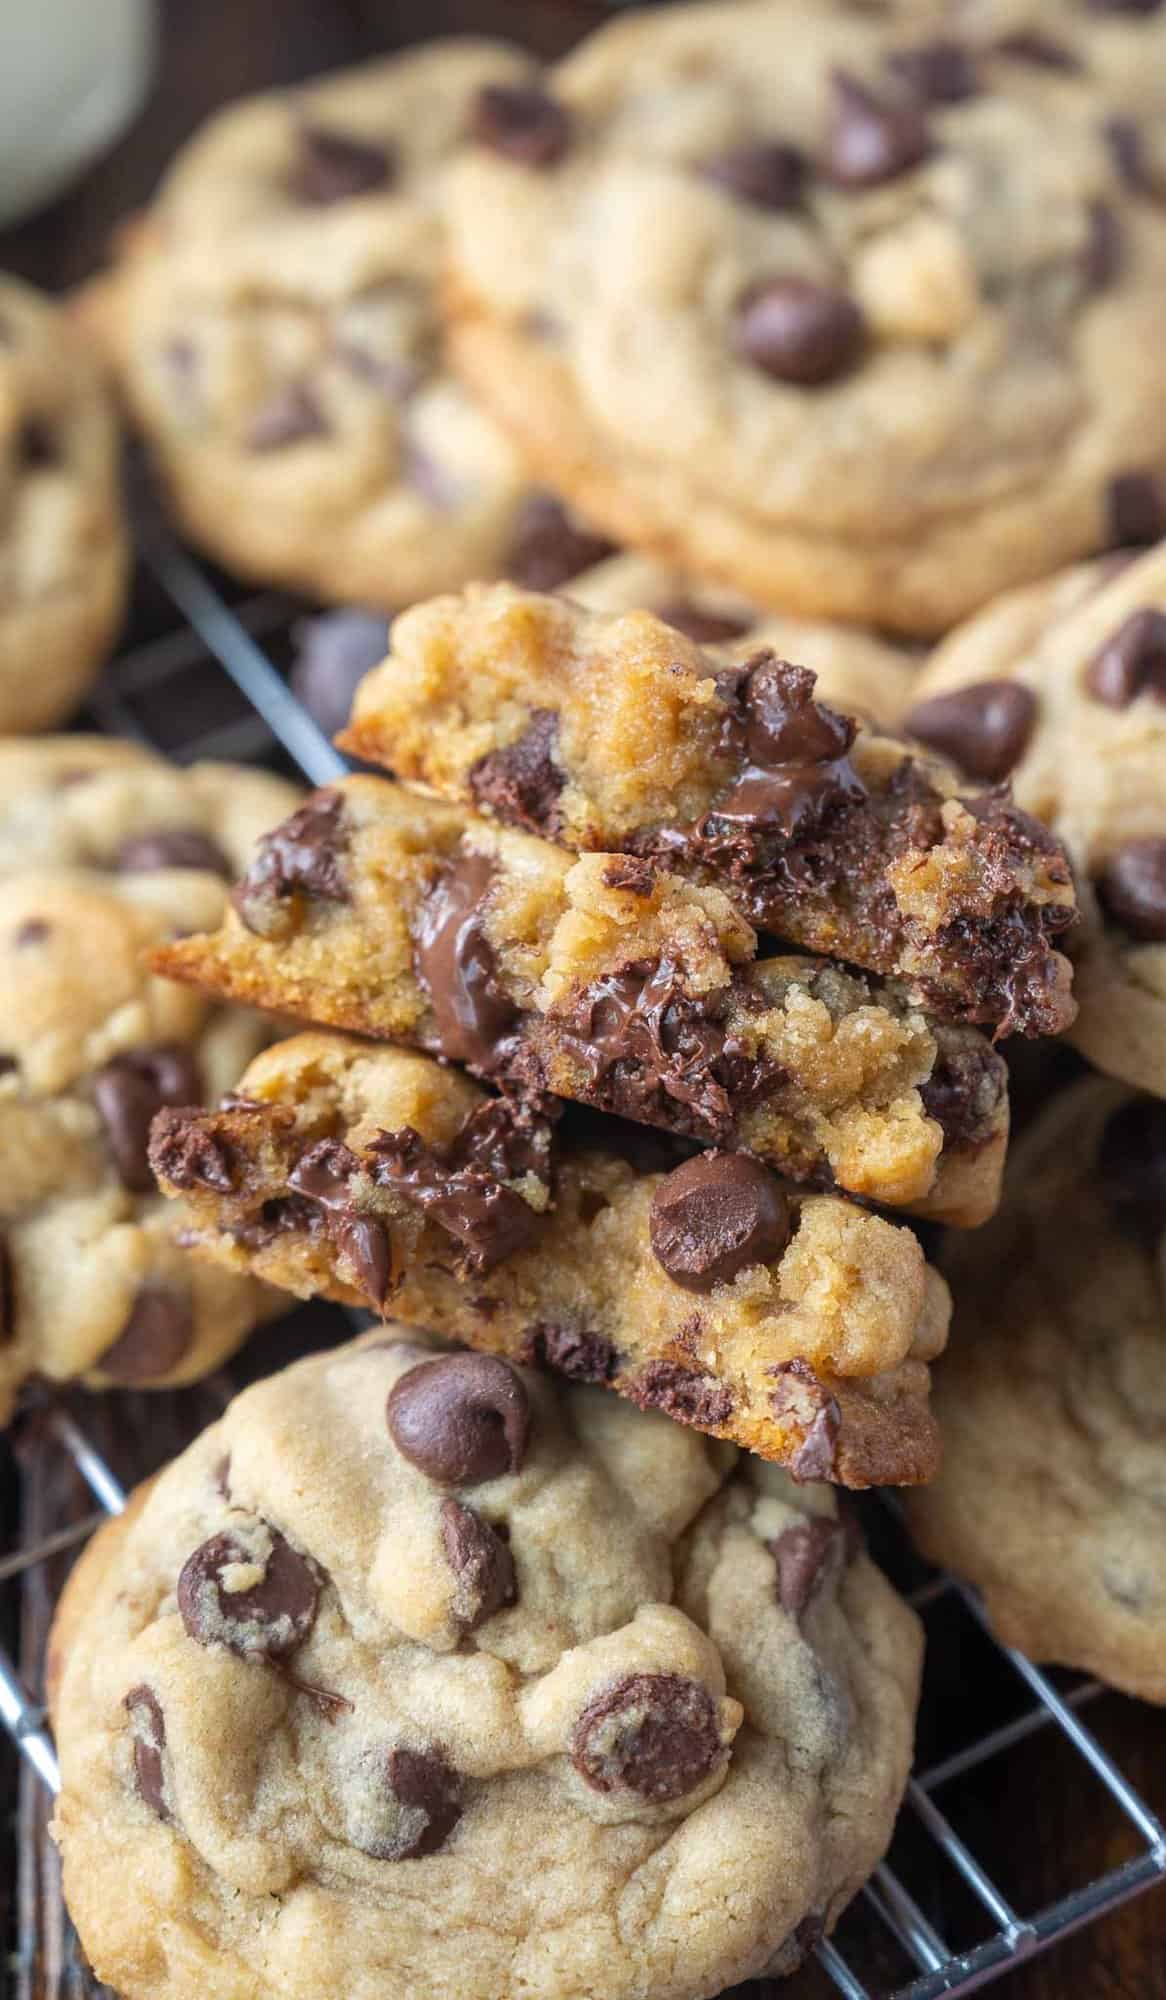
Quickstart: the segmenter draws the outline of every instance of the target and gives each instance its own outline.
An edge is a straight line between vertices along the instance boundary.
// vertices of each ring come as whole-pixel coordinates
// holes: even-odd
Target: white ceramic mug
[[[0,0],[0,223],[9,223],[52,199],[125,128],[141,105],[151,74],[154,46],[153,0]]]

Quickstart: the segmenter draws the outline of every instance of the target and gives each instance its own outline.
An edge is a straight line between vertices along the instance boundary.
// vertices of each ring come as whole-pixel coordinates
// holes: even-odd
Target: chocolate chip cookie
[[[64,1779],[55,1822],[69,1906],[97,1975],[129,2000],[222,2000],[246,1990],[314,2000],[322,1993],[398,1992],[406,1966],[411,2000],[517,2000],[518,1994],[693,2000],[763,1971],[790,1971],[832,1924],[885,1850],[909,1769],[921,1655],[920,1627],[840,1521],[832,1497],[657,1418],[485,1356],[441,1350],[394,1331],[309,1360],[248,1390],[87,1551],[71,1579],[52,1637],[53,1710]]]
[[[251,1272],[302,1296],[320,1294],[377,1309],[516,1360],[536,1360],[577,1380],[604,1383],[637,1402],[789,1465],[797,1475],[857,1485],[925,1479],[937,1465],[937,1437],[927,1407],[928,1362],[945,1342],[947,1293],[909,1230],[836,1197],[798,1191],[748,1155],[715,1150],[690,1157],[639,1127],[567,1115],[560,1128],[531,1100],[490,1097],[467,1077],[429,1058],[320,1032],[293,1037],[256,1058],[220,1111],[162,1110],[154,1120],[149,1155],[161,1188],[185,1198],[193,1244],[237,1272]]]
[[[214,920],[224,902],[228,855],[295,797],[289,785],[226,765],[179,772],[134,747],[77,737],[0,744],[0,970],[5,998],[0,1047],[0,1418],[7,1418],[20,1383],[30,1376],[143,1386],[187,1381],[212,1369],[273,1306],[275,1297],[250,1280],[198,1264],[182,1247],[184,1217],[157,1196],[146,1153],[150,1121],[157,1108],[218,1100],[269,1036],[269,1029],[249,1010],[216,1006],[145,968],[146,950],[170,934]]]
[[[815,675],[763,647],[745,658],[698,644],[646,612],[601,617],[560,599],[493,584],[417,606],[394,622],[391,654],[359,689],[344,747],[507,822],[581,849],[622,850],[698,881],[723,887],[751,925],[808,949],[905,982],[913,998],[939,1018],[994,1024],[1000,1033],[1056,1033],[1073,1019],[1068,966],[1054,945],[1075,914],[1067,857],[1043,825],[1015,807],[1004,790],[961,782],[953,767],[877,727],[815,700]]]
[[[1003,589],[1118,541],[1149,541],[1166,529],[1166,414],[1159,323],[1166,268],[1161,132],[1166,102],[1166,19],[1158,8],[1044,4],[882,7],[764,1],[636,12],[593,35],[543,82],[541,104],[483,122],[448,178],[455,358],[470,383],[517,439],[534,470],[615,536],[781,610],[935,634]]]
[[[51,728],[77,707],[101,665],[123,615],[128,557],[119,484],[119,440],[113,410],[90,352],[61,312],[17,278],[0,274],[0,733]]]
[[[972,772],[1009,778],[1019,803],[1046,823],[1064,844],[1073,863],[1083,921],[1072,949],[1079,1012],[1070,1036],[1092,1064],[1130,1083],[1166,1096],[1166,549],[1165,544],[1132,561],[1117,558],[1078,568],[1005,599],[954,633],[932,658],[905,726]]]
[[[720,890],[694,885],[629,855],[580,856],[375,777],[355,777],[317,794],[261,843],[218,933],[177,939],[154,954],[154,968],[230,999],[424,1049],[524,1092],[553,1093],[709,1143],[748,1149],[793,1178],[970,1226],[994,1209],[1008,1136],[1007,1081],[1003,1060],[978,1031],[929,1022],[895,989],[805,955],[756,959],[758,939]]]
[[[955,1339],[935,1379],[945,1464],[933,1492],[910,1499],[909,1522],[926,1554],[964,1574],[982,1590],[1000,1636],[1037,1659],[1078,1666],[1146,1699],[1166,1702],[1166,1513],[1161,1470],[1166,1421],[1161,1348],[1166,1327],[1162,1250],[1166,1216],[1166,1105],[1093,1077],[1057,1097],[1013,1150],[1002,1214],[974,1243],[949,1238],[945,1264],[956,1298]]]

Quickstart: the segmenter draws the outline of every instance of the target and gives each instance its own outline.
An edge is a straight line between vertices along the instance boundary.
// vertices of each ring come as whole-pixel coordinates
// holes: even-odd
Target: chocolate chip
[[[664,623],[701,645],[713,645],[727,643],[746,635],[751,628],[753,620],[705,610],[685,599],[673,599],[655,608],[655,615]]]
[[[496,871],[489,855],[467,850],[440,874],[421,905],[414,936],[414,962],[417,979],[429,999],[434,1019],[434,1036],[437,1052],[448,1060],[463,1062],[486,1074],[498,1066],[516,1026],[519,1011],[499,981],[496,954],[484,928],[484,908]]]
[[[993,51],[998,55],[1036,67],[1068,74],[1080,73],[1082,65],[1075,53],[1064,46],[1034,31],[1018,31],[999,39],[993,46]]]
[[[0,1076],[11,1074],[18,1071],[19,1064],[16,1058],[7,1053],[0,1053]]]
[[[1166,701],[1166,613],[1154,608],[1144,608],[1128,615],[1091,661],[1085,675],[1085,684],[1096,699],[1113,708],[1125,708],[1139,695],[1150,692],[1158,701]]]
[[[526,1456],[531,1415],[526,1390],[518,1371],[496,1356],[460,1352],[422,1363],[399,1378],[389,1395],[386,1414],[390,1434],[401,1454],[432,1480],[445,1485],[476,1485],[519,1470]]]
[[[320,901],[347,902],[350,896],[342,862],[349,836],[342,794],[333,790],[322,790],[259,842],[256,858],[231,898],[246,928],[263,937],[283,937],[295,929],[298,919],[297,900],[301,895]]]
[[[1117,1213],[1155,1234],[1166,1228],[1166,1102],[1156,1098],[1140,1097],[1129,1100],[1110,1115],[1103,1130],[1098,1151],[1098,1167],[1103,1193]]]
[[[519,1596],[513,1556],[505,1541],[478,1513],[450,1497],[443,1502],[440,1515],[441,1536],[446,1556],[455,1577],[454,1615],[465,1631],[475,1630],[500,1609],[514,1604]]]
[[[703,1293],[727,1283],[748,1266],[771,1263],[780,1257],[790,1237],[789,1207],[773,1174],[747,1155],[714,1151],[698,1155],[666,1176],[653,1194],[650,1215],[650,1236],[653,1253],[670,1278],[685,1289]]]
[[[1131,471],[1117,475],[1109,482],[1106,498],[1110,542],[1115,546],[1149,546],[1161,538],[1166,531],[1166,512],[1155,477],[1147,472]]]
[[[296,133],[296,155],[290,178],[290,190],[296,199],[308,205],[329,205],[391,184],[396,165],[388,148],[322,126],[303,124]]]
[[[776,1384],[770,1398],[772,1411],[780,1419],[789,1419],[802,1430],[802,1437],[786,1461],[790,1474],[799,1482],[831,1479],[834,1470],[837,1438],[841,1427],[841,1412],[837,1401],[819,1380],[811,1366],[799,1357],[789,1362],[773,1366],[769,1371]]]
[[[276,390],[254,415],[245,436],[245,442],[252,451],[264,452],[282,449],[290,445],[327,434],[329,428],[323,411],[313,391],[304,383],[290,383]]]
[[[844,1555],[844,1537],[841,1523],[830,1517],[815,1515],[785,1529],[770,1545],[776,1563],[778,1599],[783,1609],[800,1619],[812,1598],[822,1586],[830,1570]]]
[[[124,1706],[131,1718],[132,1750],[136,1788],[143,1803],[163,1821],[170,1822],[173,1816],[167,1802],[163,1754],[166,1742],[165,1718],[155,1692],[144,1683],[132,1688],[124,1697]]]
[[[43,943],[51,934],[51,926],[43,919],[31,918],[22,922],[12,934],[12,943],[15,948],[20,950]]]
[[[356,609],[341,609],[301,621],[294,630],[298,651],[288,679],[293,692],[325,735],[332,736],[348,723],[354,691],[367,674],[384,659],[388,650],[389,622],[384,616]]]
[[[630,1398],[641,1408],[659,1410],[675,1421],[703,1430],[716,1431],[728,1424],[734,1409],[733,1391],[710,1374],[667,1360],[659,1359],[648,1363],[637,1375],[625,1378],[623,1386]]]
[[[9,1240],[6,1233],[0,1230],[0,1345],[6,1344],[14,1338],[16,1319],[16,1291],[14,1261]]]
[[[1091,292],[1106,289],[1118,272],[1122,254],[1122,232],[1120,223],[1111,206],[1104,201],[1093,201],[1087,210],[1085,243],[1082,253],[1082,271]]]
[[[223,1644],[238,1655],[283,1659],[305,1642],[315,1621],[323,1579],[315,1563],[297,1552],[277,1530],[260,1522],[252,1533],[233,1529],[218,1533],[199,1546],[186,1561],[177,1580],[177,1603],[187,1634],[201,1645]],[[262,1570],[259,1581],[247,1581],[250,1571]]]
[[[1002,1059],[986,1041],[978,1040],[947,1047],[941,1041],[931,1073],[919,1087],[925,1112],[941,1125],[946,1146],[972,1147],[987,1136],[1007,1089],[1007,1073]]]
[[[948,758],[973,777],[994,783],[1005,778],[1024,756],[1037,715],[1037,701],[1031,690],[1017,681],[989,680],[933,697],[915,706],[907,715],[902,726],[910,734]]]
[[[395,1844],[386,1849],[372,1850],[377,1858],[403,1860],[429,1855],[441,1848],[461,1817],[460,1783],[456,1773],[437,1749],[418,1751],[399,1746],[387,1754],[386,1775],[389,1788],[408,1817]]]
[[[96,1367],[117,1382],[130,1385],[154,1381],[170,1373],[187,1354],[193,1342],[194,1320],[189,1297],[162,1283],[145,1282],[139,1290],[126,1323],[116,1340],[97,1360]]]
[[[287,1175],[293,1194],[275,1213],[261,1218],[269,1239],[287,1229],[311,1228],[311,1207],[316,1205],[325,1212],[332,1241],[353,1270],[356,1284],[373,1306],[382,1311],[393,1285],[391,1242],[386,1228],[378,1218],[356,1211],[351,1183],[362,1167],[357,1155],[339,1141],[324,1139],[309,1147]],[[292,1206],[301,1196],[310,1206],[306,1213]]]
[[[24,469],[29,471],[53,469],[60,465],[61,455],[59,440],[48,420],[44,418],[34,417],[25,421],[20,430],[17,441],[17,450]]]
[[[892,180],[921,162],[931,152],[931,139],[923,116],[911,101],[882,99],[847,73],[836,68],[831,77],[832,103],[824,167],[832,181],[846,188],[867,188]]]
[[[616,545],[586,528],[550,493],[536,491],[526,496],[518,514],[511,547],[504,565],[506,576],[527,589],[545,593],[556,591],[573,578],[613,554]]]
[[[539,1214],[509,1182],[533,1175],[550,1185],[551,1123],[537,1104],[516,1097],[482,1101],[451,1141],[442,1146],[426,1143],[413,1128],[378,1133],[369,1146],[372,1179],[421,1211],[424,1216],[445,1231],[457,1247],[459,1275],[479,1275],[533,1241],[541,1226]]]
[[[631,855],[620,855],[609,861],[603,870],[603,882],[606,887],[649,900],[654,893],[657,881],[657,871],[651,863]]]
[[[150,1130],[148,1154],[149,1163],[158,1180],[182,1191],[202,1186],[219,1193],[231,1193],[235,1185],[235,1166],[228,1144],[194,1122],[190,1117],[179,1112],[164,1109],[156,1115]]]
[[[569,1742],[573,1766],[588,1785],[598,1792],[630,1791],[650,1804],[664,1804],[682,1797],[706,1781],[728,1754],[720,1739],[716,1704],[702,1683],[678,1673],[627,1674],[593,1698],[578,1717]]]
[[[865,323],[859,305],[845,293],[795,276],[766,280],[748,290],[737,305],[732,339],[737,354],[777,380],[807,387],[818,386],[839,378],[856,363],[864,343]]]
[[[782,211],[796,207],[801,199],[807,175],[806,157],[795,147],[779,141],[769,142],[758,141],[737,146],[703,160],[698,164],[701,175],[748,204],[767,210]]]
[[[383,1224],[374,1218],[365,1216],[352,1216],[341,1220],[334,1231],[338,1248],[347,1259],[355,1274],[360,1288],[374,1307],[383,1311],[393,1286],[392,1254],[389,1236]]]
[[[207,872],[228,880],[234,875],[233,866],[216,842],[198,829],[175,827],[148,831],[132,837],[119,848],[113,864],[116,870],[123,873],[150,872],[171,869],[187,869]]]
[[[978,94],[979,84],[974,61],[967,47],[955,39],[937,39],[895,51],[887,56],[887,65],[897,79],[921,102],[941,104],[964,102]]]
[[[608,1382],[617,1371],[618,1355],[611,1343],[599,1335],[557,1324],[543,1323],[534,1329],[531,1338],[531,1358],[538,1364],[549,1368],[573,1381],[596,1384]]]
[[[1101,129],[1116,171],[1124,184],[1132,192],[1143,195],[1152,191],[1153,185],[1140,128],[1131,119],[1112,115],[1103,122]]]
[[[152,1192],[154,1185],[148,1151],[152,1119],[161,1108],[197,1105],[203,1090],[196,1058],[187,1046],[167,1043],[150,1049],[131,1050],[114,1058],[93,1076],[93,1095],[118,1175],[127,1190],[138,1193]]]
[[[503,156],[522,165],[541,168],[557,164],[565,154],[570,140],[570,122],[565,108],[554,98],[538,88],[495,84],[482,87],[473,108],[472,129],[475,140]]]
[[[558,736],[558,716],[551,710],[534,709],[524,733],[506,748],[489,752],[470,767],[470,787],[476,804],[507,822],[553,838],[561,832],[559,797],[566,778],[554,759]]]
[[[813,699],[815,676],[807,669],[790,664],[768,650],[755,655],[746,663],[744,678],[736,690],[736,701],[743,715],[745,752],[752,763],[767,769],[787,764],[824,763],[841,759],[851,747],[856,731],[854,722]]]
[[[1128,842],[1108,858],[1096,884],[1098,895],[1107,913],[1135,940],[1149,942],[1166,941],[1166,838],[1147,838]]]

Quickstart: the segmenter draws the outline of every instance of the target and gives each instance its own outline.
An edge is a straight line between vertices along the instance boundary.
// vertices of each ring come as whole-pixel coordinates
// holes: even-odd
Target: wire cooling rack
[[[916,1766],[890,1855],[812,1962],[792,1980],[739,1988],[740,2000],[817,2000],[836,1991],[849,2000],[928,2000],[978,1991],[1065,1935],[1156,1884],[1166,1873],[1166,1828],[1105,1747],[1105,1716],[1122,1699],[1079,1677],[1047,1674],[993,1639],[976,1594],[953,1578],[928,1571],[910,1549],[893,1498],[868,1500],[865,1520],[875,1554],[924,1617],[930,1642]],[[103,1518],[121,1511],[129,1484],[153,1471],[218,1414],[243,1376],[290,1359],[299,1314],[250,1344],[234,1370],[194,1389],[151,1398],[127,1393],[35,1399],[0,1454],[0,1718],[22,1758],[9,1963],[15,2000],[91,2000],[104,1992],[87,1972],[64,1913],[47,1825],[59,1771],[40,1698],[45,1640],[52,1604],[72,1556]],[[283,673],[297,608],[275,595],[243,599],[177,545],[147,505],[139,534],[146,639],[111,667],[82,720],[152,744],[181,761],[210,756],[261,760],[325,783],[347,767],[290,692]],[[1085,1881],[1052,1884],[1025,1866],[1025,1855],[1049,1852],[1041,1832],[1067,1811],[1091,1829],[1084,1851],[1098,1862]],[[320,1345],[351,1330],[339,1309],[308,1308],[316,1317],[300,1344]],[[1166,1718],[1144,1710],[1146,1730],[1161,1727],[1166,1751]]]

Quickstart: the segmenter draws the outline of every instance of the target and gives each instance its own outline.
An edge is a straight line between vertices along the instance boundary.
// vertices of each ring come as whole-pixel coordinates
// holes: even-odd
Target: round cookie
[[[53,1708],[64,1781],[55,1823],[70,1908],[96,1972],[129,2000],[212,2000],[262,1989],[291,2000],[408,1990],[412,2000],[514,2000],[518,1997],[693,2000],[766,1969],[789,1971],[832,1923],[884,1851],[909,1767],[920,1658],[919,1624],[845,1532],[828,1495],[602,1394],[389,1332],[305,1362],[249,1390],[93,1543],[72,1577],[51,1641]]]
[[[905,727],[973,772],[1010,782],[1018,803],[1054,829],[1073,861],[1082,922],[1068,937],[1078,1010],[1069,1038],[1093,1064],[1133,1085],[1166,1096],[1166,548],[1164,544],[1132,561],[1117,556],[1082,566],[1005,597],[959,629],[939,647],[919,681]]]
[[[1166,366],[1157,332],[1165,277],[1166,14],[1035,1],[1027,6],[925,4],[864,10],[830,0],[808,12],[799,0],[647,10],[610,23],[549,75],[540,108],[485,122],[448,177],[455,361],[520,443],[533,469],[614,536],[783,611],[933,634],[1007,587],[1116,541],[1149,541],[1166,527]]]
[[[468,39],[431,44],[298,89],[244,101],[216,117],[178,156],[147,218],[127,236],[120,261],[94,310],[132,410],[151,444],[184,530],[230,569],[335,601],[393,610],[424,595],[520,565],[532,528],[528,482],[512,445],[443,366],[434,291],[442,249],[434,186],[439,167],[465,134],[478,91],[514,92],[536,74],[531,59],[500,44]]]
[[[230,876],[256,834],[294,803],[294,789],[275,778],[224,765],[179,771],[133,746],[79,737],[0,743],[0,972],[5,998],[0,1051],[0,1422],[8,1416],[20,1384],[30,1376],[167,1387],[208,1373],[274,1305],[275,1295],[256,1282],[198,1264],[183,1247],[184,1216],[158,1195],[145,1157],[150,1121],[159,1108],[219,1099],[271,1035],[260,1015],[214,1005],[145,969],[147,948],[221,916]]]
[[[1013,1149],[1001,1214],[973,1240],[949,1238],[944,1263],[958,1305],[951,1349],[936,1371],[936,1401],[944,1432],[944,1465],[935,1486],[905,1499],[911,1528],[927,1556],[962,1573],[982,1591],[999,1636],[1036,1659],[1076,1666],[1146,1699],[1166,1703],[1166,1505],[1162,1477],[1166,1411],[1162,1352],[1166,1323],[1163,1250],[1166,1219],[1166,1105],[1091,1077],[1058,1096]]]
[[[94,678],[121,621],[125,598],[128,556],[119,483],[119,440],[113,410],[91,353],[70,322],[52,304],[13,276],[0,275],[0,732],[45,730],[74,711]]]

